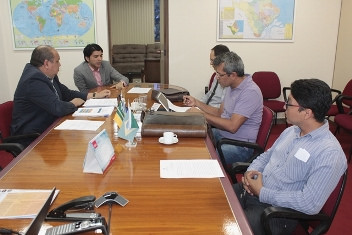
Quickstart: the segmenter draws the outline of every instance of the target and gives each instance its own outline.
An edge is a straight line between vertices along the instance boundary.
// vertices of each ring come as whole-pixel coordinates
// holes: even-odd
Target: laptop
[[[155,98],[163,107],[168,113],[170,111],[168,103],[168,100],[165,95],[161,92],[159,92],[157,96]]]
[[[25,235],[30,235],[39,234],[42,224],[44,221],[48,213],[53,197],[55,193],[56,188],[54,187],[51,192],[50,195],[46,201],[43,206],[39,211],[37,215],[32,221],[30,225],[25,233]]]

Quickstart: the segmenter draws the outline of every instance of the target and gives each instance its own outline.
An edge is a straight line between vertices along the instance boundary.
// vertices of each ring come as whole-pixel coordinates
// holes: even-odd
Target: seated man
[[[237,184],[233,187],[243,208],[254,234],[264,234],[263,227],[261,223],[261,215],[265,208],[273,205],[290,208],[309,214],[317,214],[321,209],[343,174],[347,167],[346,157],[338,141],[330,131],[328,122],[325,118],[326,114],[330,107],[332,101],[330,87],[325,83],[317,79],[302,79],[291,83],[291,93],[286,104],[286,112],[287,122],[293,124],[282,133],[270,149],[259,156],[248,168],[242,179],[242,183]],[[277,219],[270,225],[275,234],[291,234],[297,225],[297,221],[286,219]]]
[[[221,104],[223,100],[225,93],[225,89],[220,85],[219,84],[217,80],[215,79],[216,73],[214,72],[211,77],[209,84],[209,88],[208,92],[199,100],[208,105],[216,107],[220,107]],[[229,50],[227,46],[219,44],[212,48],[210,54],[210,65],[213,66],[213,62],[216,56],[217,56],[224,53],[229,52]]]
[[[191,108],[187,111],[194,112],[203,112],[208,123],[213,126],[213,135],[216,143],[222,138],[228,138],[250,142],[255,142],[262,119],[263,107],[263,101],[262,94],[259,88],[253,81],[250,75],[244,74],[244,65],[241,58],[235,52],[227,52],[216,57],[213,62],[216,73],[216,79],[222,87],[228,87],[223,101],[219,108],[213,107],[202,102],[190,96],[184,96],[184,103],[188,106],[193,106],[199,108]],[[247,148],[231,145],[223,145],[222,150],[227,164],[246,161],[254,151]]]
[[[14,104],[12,121],[11,126],[11,134],[15,135],[35,133],[41,133],[45,130],[58,118],[73,112],[89,98],[101,98],[110,96],[110,91],[106,90],[96,93],[79,92],[68,89],[65,85],[61,84],[57,75],[60,65],[60,57],[57,51],[50,46],[38,46],[33,50],[30,62],[25,66],[14,95]],[[26,140],[20,143],[26,146],[34,140]]]
[[[112,87],[119,89],[123,88],[129,84],[129,79],[121,74],[113,68],[109,62],[103,60],[103,49],[99,45],[95,44],[88,44],[83,51],[84,57],[84,61],[78,66],[74,70],[74,82],[78,89],[82,92],[86,92],[90,90],[99,86],[104,86],[114,84]]]

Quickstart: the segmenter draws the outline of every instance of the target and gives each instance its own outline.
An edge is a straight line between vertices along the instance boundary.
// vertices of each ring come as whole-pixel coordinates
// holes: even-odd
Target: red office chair
[[[273,123],[273,115],[274,117],[273,111],[269,108],[263,105],[263,112],[262,121],[258,133],[256,143],[241,141],[232,139],[224,138],[218,141],[217,145],[217,149],[219,153],[219,157],[221,160],[224,167],[227,171],[233,183],[237,182],[236,176],[238,172],[231,170],[231,166],[227,165],[224,155],[220,147],[225,144],[229,144],[239,146],[250,148],[254,150],[253,154],[247,162],[250,163],[258,156],[265,151],[265,149],[271,130]]]
[[[4,168],[13,158],[17,156],[23,151],[24,147],[20,144],[16,143],[16,139],[17,140],[28,138],[34,138],[39,136],[39,133],[28,134],[24,135],[10,136],[10,127],[12,119],[13,101],[7,101],[7,102],[0,104],[0,146],[0,168]]]
[[[265,209],[262,215],[262,222],[264,226],[266,234],[272,234],[269,224],[270,219],[275,218],[286,218],[299,220],[299,223],[294,233],[292,234],[314,234],[314,235],[326,233],[329,229],[336,213],[342,197],[346,183],[347,177],[347,170],[346,170],[336,187],[329,197],[328,199],[319,213],[315,215],[308,215],[304,213],[291,209],[280,207],[269,207]]]
[[[328,119],[331,116],[336,116],[339,112],[338,106],[337,105],[337,101],[340,96],[341,95],[348,96],[352,96],[352,78],[346,85],[342,92],[338,90],[334,89],[331,89],[332,92],[337,93],[333,100],[333,105],[332,103],[331,107],[328,112],[327,115]],[[344,113],[348,113],[349,109],[348,107],[342,107]],[[349,105],[350,107],[352,106],[350,105]]]
[[[262,93],[263,97],[263,104],[273,110],[275,114],[275,125],[277,122],[277,113],[281,112],[285,112],[284,105],[284,101],[277,100],[275,100],[281,96],[281,85],[280,80],[278,76],[275,72],[267,71],[258,71],[260,72],[255,72],[252,76],[253,80],[259,87]]]
[[[337,102],[337,106],[340,113],[339,113],[335,116],[334,121],[337,127],[336,128],[335,135],[339,132],[340,128],[342,128],[347,131],[351,133],[352,133],[352,96],[348,96],[341,94],[338,99]],[[352,146],[351,149],[348,161],[349,162],[351,161],[352,153]]]

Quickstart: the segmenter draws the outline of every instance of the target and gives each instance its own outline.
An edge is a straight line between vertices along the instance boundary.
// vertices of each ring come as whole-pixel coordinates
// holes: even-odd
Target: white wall
[[[289,86],[291,82],[297,79],[315,77],[323,80],[331,86],[332,82],[340,11],[341,1],[321,0],[300,1],[296,0],[296,7],[294,27],[294,43],[232,42],[223,43],[242,57],[245,65],[245,73],[252,73],[261,70],[272,70],[278,74],[282,82],[282,86]],[[207,84],[212,70],[209,65],[209,51],[216,43],[216,31],[217,1],[211,0],[194,1],[186,0],[169,1],[170,15],[169,25],[170,33],[170,83],[187,87],[193,95],[198,96],[202,95],[203,87]]]
[[[279,74],[283,86],[288,86],[294,79],[314,77],[322,79],[331,86],[332,82],[339,21],[341,0],[312,0],[308,1],[296,0],[295,29],[294,35],[295,39],[293,43],[271,43],[227,42],[223,43],[241,56],[245,64],[245,69],[248,74],[260,70],[273,70]],[[169,0],[169,28],[170,44],[169,53],[170,67],[169,78],[170,84],[180,85],[187,88],[195,96],[199,97],[203,94],[204,88],[208,81],[212,71],[209,65],[209,51],[216,43],[216,31],[217,1],[213,0]],[[13,49],[8,1],[3,1],[0,11],[2,17],[0,23],[0,48],[3,54],[0,58],[1,83],[0,102],[12,99],[19,78],[25,63],[29,62],[31,51],[14,51]],[[59,75],[60,80],[70,88],[75,89],[72,76],[74,67],[78,65],[83,59],[82,50],[59,50],[62,64]],[[97,43],[103,47],[105,59],[109,59],[106,6],[106,0],[96,0],[96,15]]]

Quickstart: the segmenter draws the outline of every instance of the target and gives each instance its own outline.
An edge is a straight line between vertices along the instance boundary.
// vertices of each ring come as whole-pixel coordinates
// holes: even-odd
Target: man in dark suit
[[[17,135],[35,133],[41,133],[45,130],[58,118],[76,111],[78,106],[82,105],[86,99],[95,98],[102,98],[110,96],[110,90],[105,90],[98,92],[91,93],[74,91],[69,89],[59,81],[57,74],[60,66],[60,57],[57,51],[52,46],[38,46],[33,50],[30,63],[26,64],[21,77],[18,83],[14,96],[14,106],[11,127],[11,135]],[[25,146],[29,145],[33,139],[29,139],[20,143]]]
[[[75,84],[80,91],[85,92],[90,90],[99,86],[104,86],[114,84],[112,87],[114,87],[118,89],[122,89],[123,87],[127,86],[129,82],[128,78],[124,76],[114,69],[108,61],[103,61],[103,49],[99,45],[95,44],[88,44],[83,51],[85,61],[78,66],[74,69],[74,80]]]

